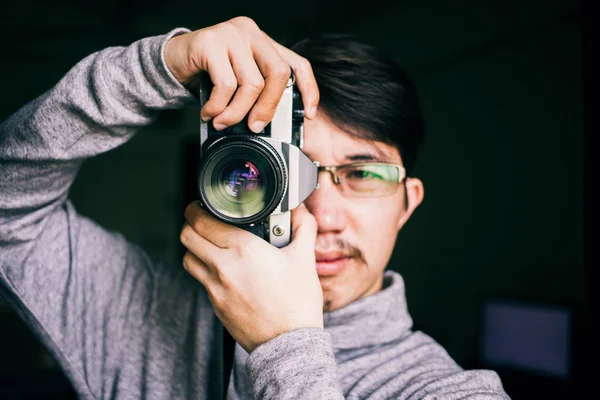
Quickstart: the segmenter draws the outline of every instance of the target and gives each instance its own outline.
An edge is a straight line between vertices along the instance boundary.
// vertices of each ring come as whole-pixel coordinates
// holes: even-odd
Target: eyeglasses
[[[406,175],[405,169],[401,165],[397,164],[375,162],[360,162],[336,166],[318,166],[319,172],[324,171],[328,172],[332,174],[334,183],[337,185],[342,195],[346,197],[378,197],[391,195],[396,192],[400,183],[405,179]]]

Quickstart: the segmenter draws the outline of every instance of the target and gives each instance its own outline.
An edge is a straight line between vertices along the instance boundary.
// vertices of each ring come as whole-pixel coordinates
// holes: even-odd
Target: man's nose
[[[345,228],[347,221],[347,217],[344,203],[344,199],[333,180],[333,176],[329,172],[322,171],[319,175],[319,187],[306,199],[304,203],[307,208],[315,218],[318,226],[318,233],[329,232],[340,232]]]

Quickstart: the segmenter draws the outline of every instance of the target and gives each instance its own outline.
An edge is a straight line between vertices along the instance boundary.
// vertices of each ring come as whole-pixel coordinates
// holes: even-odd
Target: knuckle
[[[207,294],[208,292],[209,299],[215,308],[215,312],[223,312],[223,309],[226,302],[225,303],[225,298],[221,290],[219,290],[213,287],[207,287]]]
[[[237,26],[248,29],[257,28],[258,26],[255,21],[251,18],[247,16],[240,16],[234,18],[230,20],[230,22]]]
[[[195,31],[193,36],[192,41],[196,46],[200,46],[209,45],[216,42],[218,39],[219,34],[217,29],[214,27],[210,27],[197,31]]]
[[[207,102],[205,106],[203,107],[201,111],[201,115],[207,118],[212,118],[218,115],[225,109],[225,105],[221,105],[216,102],[217,101],[212,100],[212,101]]]
[[[216,268],[215,271],[215,275],[217,279],[220,283],[221,285],[225,285],[229,280],[228,276],[225,273],[221,268]]]
[[[197,235],[192,226],[187,223],[186,223],[184,227],[182,229],[180,235],[180,241],[186,248],[190,248],[191,247],[194,236],[195,235]]]
[[[246,246],[242,244],[239,244],[239,245],[235,247],[236,254],[239,258],[243,258],[247,257],[248,253],[248,250]]]
[[[203,215],[199,215],[196,219],[196,222],[194,226],[198,232],[204,232],[208,230],[209,228],[209,223],[208,218],[206,214],[201,214]]]
[[[219,116],[219,123],[228,126],[234,125],[239,122],[243,119],[245,114],[239,110],[235,110],[229,107]]]
[[[215,87],[228,93],[231,93],[235,92],[238,86],[238,81],[233,78],[221,78],[215,83]]]
[[[223,32],[224,33],[228,36],[238,31],[236,24],[235,18],[218,25]]]
[[[238,257],[243,258],[243,259],[252,257],[252,252],[254,247],[252,241],[253,240],[245,239],[238,239],[238,242],[235,248],[237,253]]]
[[[183,245],[187,247],[187,245],[189,242],[189,234],[187,231],[187,227],[185,227],[181,230],[180,234],[180,238],[179,236],[180,241]]]
[[[302,73],[309,73],[312,71],[312,67],[310,63],[307,58],[302,57],[301,56],[299,60],[298,59],[297,70]]]
[[[188,250],[184,255],[182,260],[182,264],[183,264],[185,270],[189,272],[190,270],[192,260],[192,256],[190,252]]]
[[[190,202],[186,207],[184,213],[185,219],[190,222],[193,220],[193,217],[195,213],[195,210],[197,206],[196,202]]]
[[[234,242],[232,239],[231,234],[226,234],[222,236],[219,245],[219,247],[225,248],[229,248]]]
[[[194,213],[188,218],[189,228],[188,232],[195,235],[200,234],[206,230],[208,222],[207,223],[206,214],[202,213],[197,213],[192,209],[191,213]]]
[[[201,110],[201,116],[207,120],[219,114],[219,111],[211,104],[207,103]]]
[[[253,79],[250,81],[246,83],[249,89],[256,94],[261,93],[265,86],[265,81],[261,78],[259,79]]]
[[[291,73],[291,69],[289,65],[284,61],[282,60],[277,61],[272,67],[272,75],[279,80],[285,82],[290,78]]]

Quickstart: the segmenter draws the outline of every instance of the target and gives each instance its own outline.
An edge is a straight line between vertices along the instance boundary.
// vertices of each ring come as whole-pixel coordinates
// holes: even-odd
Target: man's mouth
[[[342,271],[351,259],[352,257],[344,254],[338,253],[316,253],[316,266],[317,272],[319,276],[330,276],[335,275]]]

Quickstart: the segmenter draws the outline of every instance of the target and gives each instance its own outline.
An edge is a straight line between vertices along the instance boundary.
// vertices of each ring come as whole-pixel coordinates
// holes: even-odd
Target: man
[[[228,397],[282,399],[400,398],[413,399],[508,399],[496,374],[491,371],[463,371],[438,344],[424,334],[412,331],[400,275],[384,271],[399,231],[423,198],[423,184],[410,176],[423,128],[415,90],[400,69],[374,49],[342,38],[302,42],[293,51],[274,42],[249,19],[241,17],[193,33],[180,28],[166,35],[143,39],[125,48],[108,48],[83,59],[55,87],[17,112],[0,126],[0,158],[2,165],[0,200],[1,287],[6,298],[43,341],[64,370],[81,398],[127,398],[136,399],[223,398],[222,323],[238,342]],[[153,264],[141,249],[77,213],[66,195],[83,160],[126,142],[138,128],[151,122],[162,109],[181,107],[198,102],[189,87],[199,73],[208,73],[215,86],[200,116],[221,130],[248,115],[249,127],[258,133],[271,119],[292,69],[296,77],[306,111],[304,152],[325,167],[319,178],[320,187],[293,214],[293,242],[280,250],[244,230],[222,223],[193,203],[187,209],[181,240],[188,250],[181,268]]]

